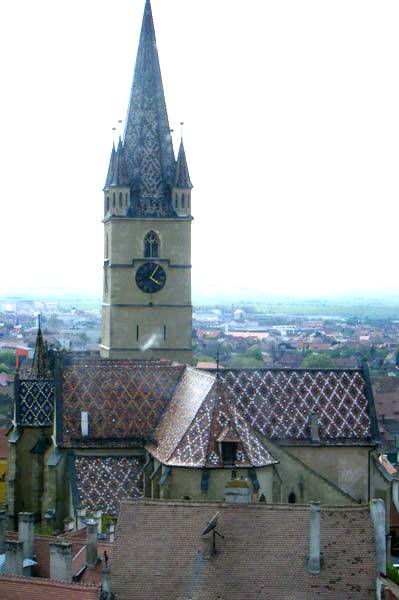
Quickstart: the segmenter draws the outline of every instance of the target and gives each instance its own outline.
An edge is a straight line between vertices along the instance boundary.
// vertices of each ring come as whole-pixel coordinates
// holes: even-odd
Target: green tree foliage
[[[7,367],[11,368],[15,368],[16,361],[15,354],[14,352],[10,351],[3,351],[1,352],[0,353],[0,363],[4,364]]]
[[[260,345],[256,344],[252,346],[245,352],[245,356],[249,358],[254,359],[263,363],[263,358],[261,350]]]
[[[234,368],[264,368],[264,362],[250,356],[244,355],[246,354],[236,355],[236,356],[232,358],[228,365],[229,367]]]
[[[305,368],[334,368],[334,363],[330,356],[326,354],[312,353],[306,356],[303,360],[302,366]]]

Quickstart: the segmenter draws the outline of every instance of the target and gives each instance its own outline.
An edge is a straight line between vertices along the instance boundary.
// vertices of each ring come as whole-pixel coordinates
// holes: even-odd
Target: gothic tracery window
[[[155,232],[151,231],[146,234],[144,241],[144,258],[159,258],[159,251],[160,243],[158,235]]]

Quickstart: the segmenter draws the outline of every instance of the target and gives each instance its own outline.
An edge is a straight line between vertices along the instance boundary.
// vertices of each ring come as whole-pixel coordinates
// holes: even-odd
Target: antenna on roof
[[[224,536],[220,534],[217,530],[219,513],[218,511],[211,519],[204,530],[201,535],[204,536],[210,532],[212,532],[212,554],[216,554],[217,553],[216,546],[216,536],[218,536],[224,539]]]

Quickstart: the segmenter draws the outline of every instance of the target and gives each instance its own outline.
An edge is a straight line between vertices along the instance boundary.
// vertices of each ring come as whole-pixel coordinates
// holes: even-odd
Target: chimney
[[[100,510],[94,510],[92,514],[93,519],[94,519],[97,521],[98,527],[97,531],[100,535],[102,532],[102,511]]]
[[[5,572],[9,574],[21,576],[23,575],[23,543],[20,541],[11,541],[7,540],[5,543]]]
[[[108,540],[111,544],[112,543],[115,541],[115,523],[111,520],[110,520],[107,525],[107,532]]]
[[[104,552],[104,566],[102,576],[102,589],[101,593],[100,600],[112,600],[115,596],[111,593],[110,574],[110,570],[108,564],[108,556],[105,550]]]
[[[19,517],[18,526],[18,535],[19,541],[23,543],[23,558],[33,559],[34,530],[34,519],[35,515],[31,512],[20,512],[18,516]]]
[[[86,510],[85,508],[81,508],[77,510],[77,528],[78,530],[83,528],[84,526],[85,528],[86,518]]]
[[[57,541],[49,543],[50,553],[50,579],[66,582],[72,582],[72,549],[73,547],[71,543],[63,541]]]
[[[88,568],[94,568],[96,565],[98,560],[97,541],[97,521],[93,519],[89,519],[86,524],[86,560]]]
[[[309,548],[309,553],[308,570],[310,574],[315,575],[320,574],[320,502],[310,502],[310,525]]]
[[[311,437],[311,441],[314,443],[320,443],[319,430],[319,415],[318,410],[314,409],[311,414],[310,421]]]
[[[4,554],[5,552],[5,541],[6,521],[6,511],[4,510],[0,510],[0,555]]]
[[[250,484],[248,480],[243,478],[239,479],[231,479],[227,484],[225,488],[224,496],[224,501],[228,503],[251,503],[251,488]]]
[[[386,548],[386,522],[385,505],[383,499],[373,499],[370,503],[370,509],[371,519],[373,523],[375,537],[377,561],[379,573],[380,571],[385,577],[386,573],[387,550]]]

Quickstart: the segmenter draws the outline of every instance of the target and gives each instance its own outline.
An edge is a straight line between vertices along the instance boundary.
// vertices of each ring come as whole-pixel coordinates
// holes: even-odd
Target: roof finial
[[[183,138],[183,129],[184,123],[182,120],[180,123],[181,129],[180,128],[181,137],[181,141]]]

